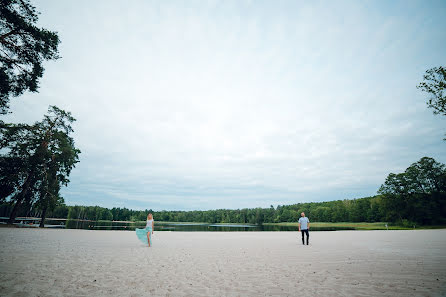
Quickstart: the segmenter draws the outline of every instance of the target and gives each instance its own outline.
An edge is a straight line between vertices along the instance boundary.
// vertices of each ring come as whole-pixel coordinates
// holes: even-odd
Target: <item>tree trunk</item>
[[[41,221],[39,227],[42,228],[44,227],[44,224],[45,220],[48,207],[48,202],[45,200],[43,207],[43,209],[41,217]]]
[[[17,213],[23,201],[23,197],[21,200],[17,200],[17,201],[14,206],[10,214],[8,221],[9,224],[13,224],[17,215]]]
[[[25,182],[24,183],[22,190],[18,195],[16,200],[17,200],[11,213],[8,222],[9,224],[13,224],[17,215],[19,209],[25,199],[26,199],[29,188],[30,188],[32,177],[31,178],[32,172],[27,178]]]

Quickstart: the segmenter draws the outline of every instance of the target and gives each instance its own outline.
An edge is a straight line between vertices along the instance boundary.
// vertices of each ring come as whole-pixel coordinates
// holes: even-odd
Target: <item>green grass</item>
[[[386,222],[366,223],[368,222],[338,222],[334,223],[330,222],[310,222],[310,227],[348,227],[353,228],[356,230],[386,230]],[[388,230],[407,230],[414,229],[406,227],[388,223]],[[437,225],[433,226],[415,226],[416,229],[442,229],[446,228],[446,225]],[[298,222],[285,222],[283,223],[266,223],[263,225],[269,225],[290,226],[298,226]]]
[[[347,228],[353,228],[356,230],[409,230],[414,229],[411,227],[407,227],[384,222],[377,222],[373,223],[363,222],[338,222],[334,223],[330,222],[311,222],[309,227],[329,227],[336,228],[334,227]],[[282,226],[298,227],[298,222],[283,222],[281,223],[265,223],[262,225],[268,225],[275,226],[273,225]],[[430,226],[415,226],[415,229],[446,229],[446,225],[432,225]],[[204,222],[176,222],[160,221],[156,221],[159,223],[184,224],[198,224],[196,225],[205,224],[211,224]],[[237,225],[245,223],[215,223],[215,225],[222,224],[226,224],[228,225],[233,224]],[[386,229],[386,223],[388,226]],[[245,224],[249,225],[248,223]]]

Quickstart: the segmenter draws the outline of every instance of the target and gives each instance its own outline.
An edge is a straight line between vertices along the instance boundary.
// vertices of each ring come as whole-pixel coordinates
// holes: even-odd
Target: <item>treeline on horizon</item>
[[[97,221],[102,220],[125,221],[145,221],[148,213],[152,213],[156,221],[181,222],[226,223],[244,223],[253,224],[295,222],[299,219],[301,212],[305,212],[311,221],[326,222],[369,222],[394,221],[385,208],[382,196],[377,196],[348,200],[342,200],[322,202],[299,203],[291,205],[279,205],[276,207],[262,208],[227,209],[184,211],[171,211],[167,210],[155,211],[148,209],[142,211],[125,208],[106,208],[98,206],[71,206],[63,204],[56,206],[54,210],[46,214],[48,218],[76,219]],[[8,217],[14,203],[6,202],[0,206],[0,216]],[[18,215],[19,217],[30,216],[40,217],[40,210],[22,211]],[[426,225],[433,222],[420,222]]]
[[[321,202],[299,203],[291,205],[280,205],[276,207],[262,208],[224,209],[201,211],[153,211],[149,209],[141,211],[124,208],[114,208],[110,209],[97,206],[68,206],[62,203],[48,213],[47,217],[68,219],[130,221],[145,221],[148,212],[152,212],[156,221],[183,222],[223,223],[246,223],[253,224],[295,222],[299,219],[301,212],[305,212],[312,222],[388,222],[410,226],[414,224],[421,225],[446,224],[446,166],[428,157],[423,157],[421,160],[407,168],[405,172],[397,174],[390,173],[385,182],[380,188],[377,196],[356,199]],[[5,202],[0,205],[0,216],[7,217],[13,206],[13,202]],[[34,211],[30,206],[27,211],[25,206],[18,216],[39,216],[38,210]]]

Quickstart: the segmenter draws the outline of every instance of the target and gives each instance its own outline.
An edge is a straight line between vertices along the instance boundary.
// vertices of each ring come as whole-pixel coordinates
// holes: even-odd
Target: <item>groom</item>
[[[308,218],[306,217],[304,212],[302,212],[301,215],[301,217],[298,222],[299,229],[299,233],[300,231],[302,235],[302,244],[306,244],[304,242],[304,234],[306,234],[307,244],[308,246],[309,242],[309,233],[310,223]]]

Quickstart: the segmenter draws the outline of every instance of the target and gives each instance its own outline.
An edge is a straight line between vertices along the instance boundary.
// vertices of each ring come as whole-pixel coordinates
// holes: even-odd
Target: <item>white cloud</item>
[[[107,206],[123,203],[128,207],[149,208],[176,208],[253,207],[313,200],[325,200],[358,197],[373,194],[390,171],[402,170],[426,154],[446,162],[442,141],[445,120],[431,115],[424,105],[423,96],[415,88],[425,69],[434,66],[430,59],[437,56],[436,64],[444,60],[444,42],[430,46],[444,21],[435,8],[418,3],[412,7],[380,7],[382,3],[363,4],[354,2],[320,3],[292,2],[209,2],[141,2],[97,1],[85,5],[56,1],[36,4],[42,10],[41,24],[58,31],[62,40],[60,61],[48,63],[39,94],[28,94],[14,101],[12,120],[19,121],[39,120],[50,103],[69,110],[78,120],[74,126],[76,143],[82,150],[81,162],[73,172],[72,183],[64,192],[68,203],[97,203]],[[419,24],[430,21],[430,31],[420,33]]]

